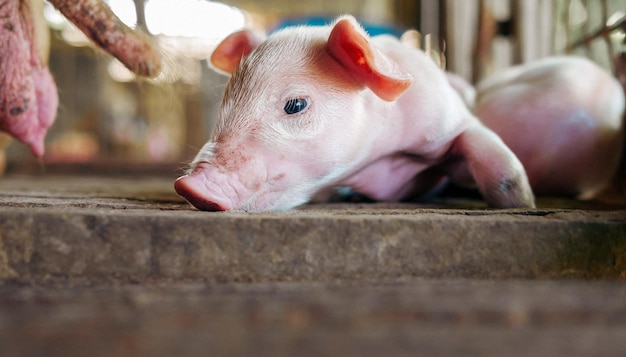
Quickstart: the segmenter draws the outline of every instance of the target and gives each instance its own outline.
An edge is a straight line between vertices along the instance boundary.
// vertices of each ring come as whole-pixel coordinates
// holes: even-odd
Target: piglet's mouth
[[[203,175],[186,175],[177,179],[174,184],[174,187],[177,193],[184,198],[197,209],[205,211],[226,211],[232,209],[232,205],[229,199],[228,199],[218,192],[214,190],[212,190],[204,179]]]

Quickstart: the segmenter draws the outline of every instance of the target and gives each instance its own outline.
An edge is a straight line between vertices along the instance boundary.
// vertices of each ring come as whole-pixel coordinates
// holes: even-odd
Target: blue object
[[[270,30],[270,33],[287,27],[298,26],[324,26],[332,23],[337,17],[321,16],[314,16],[310,17],[287,18],[281,21],[277,26]],[[369,22],[358,19],[359,22],[368,33],[370,36],[374,36],[384,34],[389,34],[399,38],[405,30],[405,29],[395,25]]]

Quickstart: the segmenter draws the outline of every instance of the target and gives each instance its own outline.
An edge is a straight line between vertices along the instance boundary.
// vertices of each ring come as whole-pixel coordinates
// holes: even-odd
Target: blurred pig
[[[307,202],[315,195],[334,187],[348,187],[375,200],[394,201],[416,197],[433,192],[449,180],[466,183],[475,182],[487,203],[493,207],[534,207],[534,198],[522,165],[496,134],[480,123],[449,84],[443,71],[423,52],[388,36],[369,37],[352,16],[343,16],[330,26],[288,28],[267,37],[245,30],[231,35],[218,46],[210,59],[215,67],[232,75],[226,88],[219,118],[211,139],[200,151],[192,162],[189,172],[175,182],[175,190],[198,209],[216,211],[237,209],[251,211],[286,210]]]
[[[5,131],[14,137],[28,145],[35,156],[40,157],[44,154],[44,136],[55,119],[58,103],[58,97],[54,80],[46,64],[47,56],[47,28],[36,24],[43,24],[42,3],[22,0],[0,0],[0,130]],[[4,151],[0,154],[4,163]],[[5,138],[3,145],[9,144]]]
[[[44,140],[47,131],[55,119],[59,100],[56,85],[47,65],[49,46],[49,30],[43,16],[43,0],[0,0],[0,131],[4,131],[29,146],[34,156],[43,157],[45,149]],[[141,76],[157,76],[161,67],[159,55],[146,36],[136,32],[124,25],[102,0],[48,0],[58,9],[96,44],[117,58],[132,71]],[[4,149],[10,141],[5,137],[0,137],[0,175],[5,163]]]
[[[484,124],[497,133],[522,162],[528,175],[531,186],[536,194],[567,195],[590,198],[602,191],[611,181],[618,167],[622,150],[624,130],[623,118],[625,105],[624,92],[619,82],[608,73],[588,59],[575,57],[552,57],[507,69],[482,81],[477,85],[474,112]],[[460,92],[471,93],[471,88],[463,88]]]

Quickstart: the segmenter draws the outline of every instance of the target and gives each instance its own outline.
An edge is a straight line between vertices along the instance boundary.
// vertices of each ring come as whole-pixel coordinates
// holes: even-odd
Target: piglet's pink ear
[[[234,33],[225,38],[216,48],[212,54],[210,60],[213,67],[219,71],[230,75],[238,66],[242,59],[248,55],[265,40],[265,35],[245,29]]]
[[[379,97],[387,101],[393,101],[409,88],[413,80],[412,76],[394,61],[369,43],[368,37],[360,27],[354,18],[347,16],[338,21],[332,30],[327,43],[327,51],[337,61],[359,82],[371,89]]]

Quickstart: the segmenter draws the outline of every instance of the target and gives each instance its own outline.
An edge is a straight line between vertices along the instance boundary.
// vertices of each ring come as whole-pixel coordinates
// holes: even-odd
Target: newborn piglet
[[[335,187],[348,187],[375,200],[396,201],[428,194],[438,189],[448,181],[476,184],[486,202],[493,207],[534,207],[534,198],[522,164],[498,136],[475,117],[450,85],[445,74],[426,53],[389,36],[369,37],[352,16],[345,16],[328,26],[286,28],[267,37],[245,30],[232,34],[217,47],[211,59],[215,67],[232,75],[226,87],[218,122],[211,138],[193,160],[188,174],[178,179],[175,184],[176,191],[199,209],[214,211],[235,210],[258,211],[275,211],[286,210],[307,202],[315,195]]]

